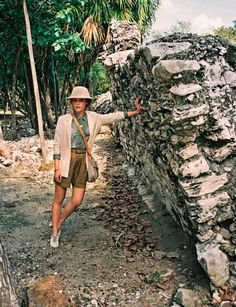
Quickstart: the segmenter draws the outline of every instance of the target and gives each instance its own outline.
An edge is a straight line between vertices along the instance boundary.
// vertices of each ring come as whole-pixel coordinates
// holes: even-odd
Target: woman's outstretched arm
[[[130,117],[137,116],[141,111],[140,103],[140,99],[138,96],[135,101],[135,105],[136,109],[135,111],[130,111],[126,112],[120,111],[107,114],[98,114],[99,118],[100,116],[101,124],[103,125],[107,125],[111,124],[115,122],[118,122],[125,119],[125,118]]]

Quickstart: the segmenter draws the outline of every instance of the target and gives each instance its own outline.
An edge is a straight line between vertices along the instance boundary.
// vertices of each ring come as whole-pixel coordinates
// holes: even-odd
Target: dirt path
[[[68,306],[159,306],[169,306],[174,292],[180,286],[197,290],[203,306],[207,306],[208,296],[208,282],[203,272],[197,263],[193,245],[178,227],[174,223],[169,215],[160,207],[155,221],[145,204],[137,193],[137,178],[127,176],[127,168],[124,164],[124,158],[120,150],[116,148],[109,133],[99,135],[96,148],[96,154],[100,167],[101,175],[96,184],[89,184],[85,199],[82,205],[68,220],[63,227],[60,246],[57,250],[49,247],[50,230],[48,224],[50,217],[50,208],[53,195],[52,171],[34,173],[40,162],[37,156],[37,149],[33,143],[27,153],[17,144],[10,143],[13,147],[17,146],[23,153],[16,163],[9,167],[12,176],[0,176],[1,188],[0,193],[0,234],[6,248],[12,268],[13,275],[17,283],[18,296],[23,297],[26,287],[31,287],[47,276],[60,276],[63,285],[58,293],[65,293],[69,299]],[[36,157],[34,161],[27,159],[27,155],[32,155],[32,147]],[[66,306],[55,301],[55,304],[47,306]],[[51,141],[49,147],[51,151]]]

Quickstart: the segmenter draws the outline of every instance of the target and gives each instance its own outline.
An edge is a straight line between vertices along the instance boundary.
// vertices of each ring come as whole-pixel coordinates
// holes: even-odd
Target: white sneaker
[[[57,248],[59,245],[59,236],[51,236],[50,242],[50,246],[54,248]]]
[[[54,248],[57,248],[59,245],[59,240],[61,232],[61,230],[59,230],[58,235],[54,236],[51,236],[50,241],[50,246]]]

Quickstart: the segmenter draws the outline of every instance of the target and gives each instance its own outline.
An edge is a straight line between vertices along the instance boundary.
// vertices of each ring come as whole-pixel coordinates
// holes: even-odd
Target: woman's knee
[[[81,205],[82,201],[84,196],[85,190],[84,188],[80,188],[74,187],[73,190],[73,192],[71,200],[72,206],[75,208]]]
[[[66,189],[61,187],[57,185],[55,185],[55,191],[53,203],[57,204],[58,205],[62,205],[63,202],[65,198],[66,194]]]
[[[72,206],[75,208],[81,205],[81,203],[82,203],[80,199],[72,199],[71,202],[72,202]]]
[[[53,200],[53,204],[54,203],[58,205],[62,205],[63,201],[64,201],[65,197],[64,195],[55,195]]]

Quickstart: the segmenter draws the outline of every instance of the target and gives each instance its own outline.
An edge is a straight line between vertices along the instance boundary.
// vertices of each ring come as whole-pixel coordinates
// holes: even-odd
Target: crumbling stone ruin
[[[132,29],[128,30],[119,23],[119,36],[115,35],[115,25],[113,35],[123,41],[121,49],[108,46],[113,53],[104,57],[104,62],[109,72],[112,84],[113,109],[124,110],[132,108],[130,98],[140,94],[142,98],[142,115],[119,124],[118,130],[121,143],[128,161],[135,166],[142,179],[155,195],[156,199],[165,206],[176,222],[192,237],[196,240],[196,248],[198,260],[210,278],[212,287],[218,287],[226,283],[236,288],[236,220],[235,216],[236,174],[236,148],[235,123],[236,117],[236,47],[217,37],[178,33],[138,46],[140,42],[140,35],[132,36]],[[130,44],[133,38],[135,47]],[[150,209],[155,213],[155,206]]]

